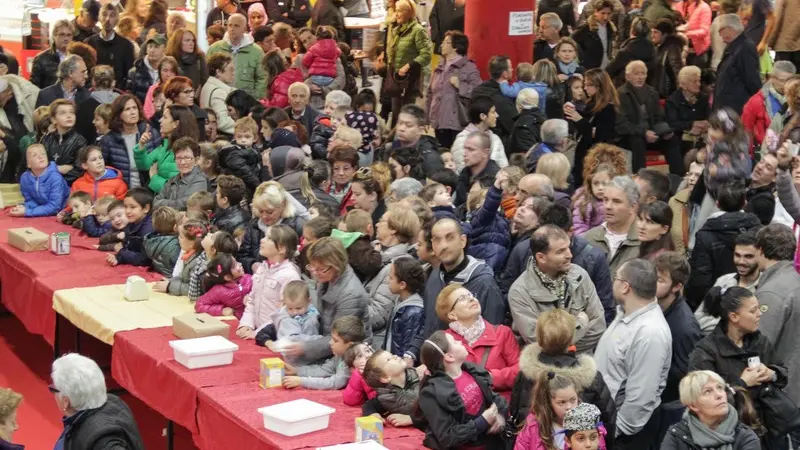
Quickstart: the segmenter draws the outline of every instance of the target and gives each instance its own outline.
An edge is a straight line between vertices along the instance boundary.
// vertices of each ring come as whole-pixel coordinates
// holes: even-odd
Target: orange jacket
[[[96,180],[90,173],[86,172],[74,182],[71,188],[71,192],[83,191],[89,194],[94,201],[105,196],[113,196],[121,201],[127,192],[128,188],[122,177],[122,173],[117,169],[107,166],[105,174]]]

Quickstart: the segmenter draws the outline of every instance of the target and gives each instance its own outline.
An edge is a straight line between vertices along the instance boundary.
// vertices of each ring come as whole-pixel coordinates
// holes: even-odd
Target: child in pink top
[[[373,353],[372,349],[368,344],[360,343],[349,347],[344,356],[344,361],[349,368],[351,373],[349,382],[342,392],[343,402],[349,406],[361,406],[367,399],[371,399],[375,397],[376,393],[365,381],[362,375],[366,362]]]
[[[605,219],[604,206],[603,204],[605,188],[612,178],[617,175],[616,170],[612,165],[604,163],[597,166],[587,179],[584,182],[584,186],[578,189],[574,195],[573,220],[573,233],[578,236],[582,235],[594,227],[603,223]]]
[[[336,63],[342,53],[330,30],[322,26],[318,26],[315,34],[318,41],[308,49],[302,60],[303,65],[308,71],[310,81],[314,84],[321,87],[330,85],[336,76]]]
[[[245,274],[241,265],[230,254],[220,253],[208,263],[204,283],[207,292],[199,297],[195,305],[196,312],[200,313],[204,312],[214,316],[234,316],[238,319],[241,319],[245,308],[244,303],[244,297],[252,291],[252,280],[251,275]]]

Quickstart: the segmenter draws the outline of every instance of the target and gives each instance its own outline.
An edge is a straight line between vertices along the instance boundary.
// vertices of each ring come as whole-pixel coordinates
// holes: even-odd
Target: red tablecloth
[[[249,382],[257,383],[259,375],[259,359],[276,356],[266,348],[256,346],[253,340],[245,341],[235,337],[235,330],[239,323],[228,323],[231,327],[230,340],[239,345],[232,365],[192,370],[186,368],[175,361],[173,351],[167,342],[177,339],[172,333],[171,327],[127,331],[117,333],[112,351],[111,373],[113,377],[122,387],[170,420],[197,434],[196,411],[198,393],[201,388]],[[224,446],[219,448],[237,448]]]
[[[2,288],[1,301],[25,326],[29,332],[43,336],[48,343],[53,345],[55,334],[55,314],[52,308],[52,300],[54,291],[59,289],[124,283],[129,275],[141,275],[150,282],[162,278],[145,268],[129,266],[110,267],[105,261],[105,254],[91,247],[99,239],[84,236],[77,230],[59,223],[53,217],[41,218],[13,218],[4,213],[0,213],[0,284]],[[48,234],[58,231],[70,232],[72,248],[70,255],[54,255],[48,251],[23,252],[7,244],[7,229],[31,227]]]
[[[353,442],[355,434],[355,419],[361,416],[361,407],[347,407],[342,401],[341,391],[286,390],[281,388],[262,389],[255,382],[207,388],[200,391],[197,412],[197,420],[200,431],[198,444],[203,449],[239,448],[244,449],[305,449]],[[264,429],[262,416],[257,412],[258,408],[298,399],[303,398],[335,408],[336,412],[331,416],[329,426],[326,430],[293,437],[289,437]],[[384,429],[384,446],[392,450],[418,449],[422,448],[423,433],[411,427],[396,428],[387,425]]]

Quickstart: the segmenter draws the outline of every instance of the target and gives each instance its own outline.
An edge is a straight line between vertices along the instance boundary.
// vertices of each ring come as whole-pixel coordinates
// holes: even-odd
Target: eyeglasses
[[[615,281],[620,281],[624,283],[630,284],[630,282],[629,281],[619,277],[614,276],[616,277],[611,278]]]
[[[466,302],[475,301],[478,299],[471,293],[465,293],[467,294],[463,294],[456,298],[449,312],[452,312],[458,303],[462,302]]]
[[[51,384],[48,386],[48,390],[52,393],[60,393],[60,390],[56,388],[53,384]]]
[[[193,156],[186,156],[182,157],[175,157],[175,160],[178,161],[188,161],[193,160],[196,158]]]
[[[321,270],[316,268],[310,264],[305,266],[306,269],[309,273],[324,274],[328,273],[333,267],[332,266],[328,266],[327,268]]]
[[[181,91],[181,93],[186,94],[192,94],[194,93],[194,89],[184,89],[186,90]]]

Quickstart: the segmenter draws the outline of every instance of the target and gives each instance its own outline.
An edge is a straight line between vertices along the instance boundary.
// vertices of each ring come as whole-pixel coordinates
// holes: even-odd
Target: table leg
[[[55,328],[54,343],[53,347],[54,349],[53,358],[54,362],[60,356],[60,328],[59,324],[60,320],[60,315],[56,311],[55,316]]]
[[[75,352],[79,354],[81,354],[81,331],[76,325],[75,330]]]
[[[174,422],[168,419],[167,424],[166,432],[167,436],[167,450],[173,450],[174,442]]]

